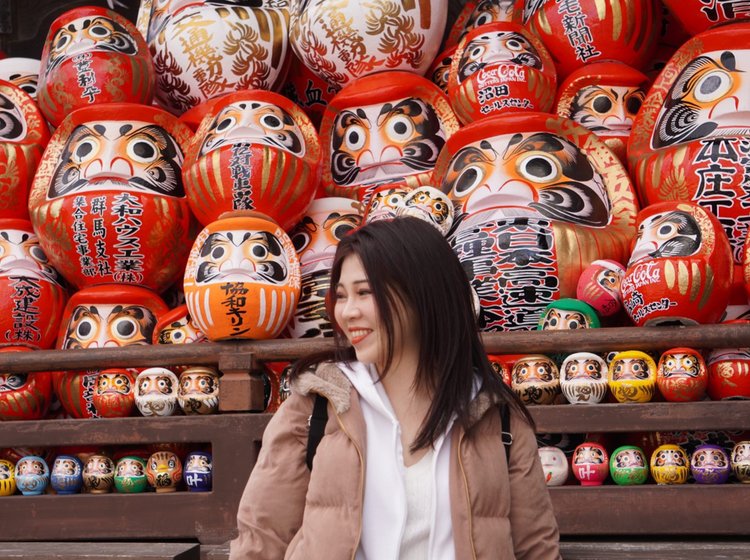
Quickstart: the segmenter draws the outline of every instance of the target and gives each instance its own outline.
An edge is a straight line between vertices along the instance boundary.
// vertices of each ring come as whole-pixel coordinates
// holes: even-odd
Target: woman
[[[337,335],[335,360],[307,359],[292,381],[293,392],[272,419],[264,435],[262,450],[242,496],[238,516],[239,536],[231,545],[231,559],[378,560],[419,559],[446,560],[527,558],[532,560],[559,559],[557,528],[543,476],[530,417],[513,394],[492,371],[479,338],[468,280],[451,248],[434,227],[413,217],[371,223],[350,233],[339,244],[332,269],[328,305]],[[306,465],[309,421],[316,393],[328,400],[328,420],[310,470]],[[501,431],[498,403],[509,405],[512,442],[508,466]]]

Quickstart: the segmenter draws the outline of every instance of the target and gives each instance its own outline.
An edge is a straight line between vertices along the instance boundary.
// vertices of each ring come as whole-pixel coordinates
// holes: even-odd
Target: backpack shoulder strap
[[[507,403],[501,403],[499,406],[499,411],[501,422],[501,439],[505,449],[506,459],[507,464],[510,465],[510,458],[511,446],[513,442],[513,436],[510,430],[510,409]]]
[[[306,462],[308,469],[312,470],[313,459],[315,455],[318,446],[324,434],[325,428],[328,418],[328,409],[327,411],[328,400],[324,395],[316,394],[313,410],[308,422],[309,426],[309,432],[307,445]]]

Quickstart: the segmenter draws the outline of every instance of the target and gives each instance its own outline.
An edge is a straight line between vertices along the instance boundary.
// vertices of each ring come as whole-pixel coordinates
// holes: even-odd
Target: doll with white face
[[[182,463],[175,453],[168,451],[158,451],[150,456],[147,462],[146,473],[149,484],[155,489],[157,493],[166,493],[175,492],[179,483],[182,479],[183,471]]]
[[[65,12],[52,23],[43,50],[39,80],[38,103],[50,123],[56,126],[73,110],[94,104],[125,102],[150,104],[153,96],[154,67],[144,39],[130,21],[113,11],[98,7],[90,6],[76,8]]]
[[[25,456],[16,463],[15,470],[15,479],[17,488],[26,496],[31,495],[39,495],[43,493],[49,482],[50,471],[46,462],[42,457],[36,456]]]
[[[545,309],[539,321],[538,330],[574,330],[592,328],[598,328],[600,325],[599,319],[594,309],[584,302],[570,298],[564,298],[549,304]]]
[[[741,441],[736,444],[732,450],[731,457],[731,464],[732,470],[736,478],[742,483],[750,483],[750,441]]]
[[[333,329],[325,307],[325,299],[330,285],[330,273],[337,245],[342,238],[362,223],[362,216],[358,203],[351,199],[338,197],[327,197],[314,200],[306,212],[302,220],[291,232],[290,237],[299,257],[301,274],[301,292],[300,299],[293,316],[289,322],[286,333],[293,338],[333,337]]]
[[[413,190],[405,197],[401,206],[397,211],[397,216],[410,216],[422,219],[433,225],[446,237],[453,224],[454,216],[454,208],[452,203],[448,197],[438,189],[428,186],[422,186]]]
[[[30,96],[34,100],[36,100],[38,85],[38,80],[41,62],[37,59],[13,57],[0,60],[0,80],[7,81],[18,87]]]
[[[547,486],[563,486],[567,480],[569,472],[569,468],[568,461],[563,451],[557,447],[546,446],[538,448],[538,452],[544,473]]]
[[[690,348],[675,348],[664,351],[659,361],[657,372],[657,385],[662,396],[670,402],[693,401],[701,400],[705,396],[708,379],[708,372],[704,359],[698,351]]]
[[[480,327],[487,331],[535,328],[546,306],[559,299],[573,297],[581,272],[594,260],[605,258],[624,260],[633,234],[637,202],[626,173],[615,157],[593,135],[568,120],[542,116],[509,115],[480,121],[467,125],[452,137],[440,155],[433,179],[454,203],[455,221],[449,240],[468,274],[481,302]],[[571,129],[581,132],[573,136]]]
[[[597,486],[602,484],[609,474],[609,457],[604,447],[599,444],[591,442],[587,442],[577,446],[573,454],[573,464],[572,468],[574,476],[579,480],[582,486]]]
[[[564,360],[560,369],[560,381],[562,393],[571,404],[596,404],[602,401],[606,395],[608,386],[607,374],[608,370],[606,362],[598,355],[587,352],[578,352],[570,355]]]
[[[560,393],[560,380],[559,371],[555,363],[548,356],[538,355],[529,355],[520,359],[514,364],[511,374],[512,388],[525,404],[552,404]]]
[[[114,484],[114,475],[115,465],[111,458],[105,455],[92,455],[86,462],[83,472],[83,483],[88,492],[95,494],[110,493]]]
[[[80,109],[69,115],[55,132],[35,179],[29,201],[31,219],[42,246],[57,270],[70,282],[78,287],[107,283],[138,284],[162,292],[174,283],[181,270],[189,248],[192,220],[182,181],[183,145],[190,133],[189,128],[170,115],[154,107],[130,104],[106,104],[100,106]]]
[[[183,174],[191,209],[202,224],[206,225],[218,219],[222,213],[237,210],[254,210],[265,214],[277,221],[282,228],[288,230],[299,220],[315,195],[320,180],[321,164],[321,148],[317,133],[312,123],[299,106],[279,94],[260,90],[236,92],[205,104],[206,112],[187,151]]]
[[[59,494],[73,494],[79,492],[83,484],[82,474],[83,470],[83,466],[77,457],[66,455],[59,455],[55,460],[53,464],[50,476],[50,484],[55,491]]]
[[[168,369],[160,367],[152,367],[144,370],[138,374],[136,381],[135,402],[138,409],[143,416],[171,416],[177,408],[179,381],[176,375]]]
[[[730,244],[719,221],[705,208],[694,203],[664,202],[646,207],[638,216],[638,233],[621,287],[625,310],[637,326],[646,326],[669,322],[684,324],[711,323],[718,321],[729,302],[734,272]]]
[[[396,218],[401,208],[403,208],[405,200],[412,190],[403,183],[398,183],[394,185],[386,185],[375,189],[371,194],[370,200],[365,210],[363,219],[364,223],[368,223],[380,220],[390,220]]]
[[[195,323],[210,340],[272,338],[280,333],[294,312],[300,293],[300,270],[299,261],[291,240],[276,223],[262,215],[234,213],[210,224],[199,234],[193,245],[185,272],[184,285],[186,304]]]
[[[0,496],[9,496],[14,494],[16,490],[15,471],[15,466],[11,461],[4,459],[0,459]]]
[[[552,105],[556,83],[556,75],[552,61],[543,44],[519,24],[508,22],[495,22],[485,24],[470,31],[462,38],[454,54],[448,82],[448,92],[457,114],[462,121],[466,123],[490,116],[521,111],[548,111]]]
[[[201,452],[191,452],[187,457],[185,462],[184,475],[185,480],[188,491],[199,492],[210,491],[212,487],[212,479],[213,465],[211,453]]]
[[[114,485],[118,493],[137,493],[142,492],[147,488],[148,484],[145,472],[145,462],[143,458],[132,456],[128,456],[120,459],[117,463],[115,468]]]
[[[425,78],[401,72],[389,72],[358,79],[335,96],[329,104],[321,124],[320,135],[323,146],[323,186],[327,195],[358,198],[358,191],[387,183],[405,182],[411,188],[428,184],[439,153],[446,141],[459,125],[447,99],[438,87]]]
[[[576,298],[592,306],[599,316],[608,317],[617,313],[621,308],[622,304],[621,283],[626,271],[625,267],[612,260],[601,259],[593,261],[582,273],[576,286]]]
[[[720,484],[724,483],[728,480],[731,470],[730,460],[728,454],[721,446],[710,444],[702,444],[695,449],[690,458],[690,470],[696,483],[701,484]]]
[[[0,171],[0,218],[11,218],[28,219],[29,212],[27,203],[34,176],[50,137],[48,126],[33,98],[17,85],[0,77]]]
[[[659,485],[672,484],[683,484],[687,482],[689,471],[689,460],[686,453],[682,447],[672,444],[666,444],[658,447],[653,453],[650,462],[651,475]]]
[[[179,377],[179,385],[177,395],[178,403],[185,414],[210,414],[216,412],[219,406],[219,376],[217,371],[208,367],[196,366],[184,370]]]
[[[750,90],[748,79],[750,68],[750,49],[746,48],[750,35],[750,23],[746,22],[713,28],[687,41],[671,58],[650,89],[634,125],[628,150],[628,159],[644,205],[668,201],[683,201],[698,204],[711,212],[717,219],[731,245],[733,262],[739,268],[742,261],[742,247],[747,237],[747,212],[745,201],[750,185],[750,178],[742,161],[750,133]],[[662,165],[664,161],[672,162],[667,166]]]
[[[612,454],[610,460],[610,474],[615,483],[619,485],[632,485],[645,483],[648,477],[649,469],[646,458],[643,452],[639,447],[629,445],[617,448]]]
[[[618,402],[649,402],[653,397],[656,391],[656,365],[653,360],[648,354],[638,351],[625,351],[616,354],[609,365],[608,374],[609,387]]]
[[[93,398],[93,404],[101,417],[128,417],[135,409],[135,378],[138,373],[136,369],[108,368],[98,373]]]

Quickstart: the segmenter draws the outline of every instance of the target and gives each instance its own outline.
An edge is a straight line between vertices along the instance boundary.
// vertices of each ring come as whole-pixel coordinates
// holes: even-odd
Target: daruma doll
[[[113,11],[96,6],[84,6],[67,11],[52,22],[43,48],[37,97],[40,108],[51,124],[57,127],[69,113],[76,109],[105,103],[122,102],[150,104],[154,90],[154,67],[145,40],[130,21]]]
[[[154,107],[131,104],[106,104],[77,110],[68,116],[56,130],[36,174],[29,202],[31,220],[40,242],[53,265],[67,280],[78,288],[109,282],[136,284],[161,292],[174,283],[182,273],[192,238],[192,218],[183,187],[181,171],[184,147],[191,133],[188,127],[166,112]]]
[[[262,90],[252,90],[230,94],[211,104],[188,148],[183,171],[184,184],[191,210],[204,226],[216,220],[222,213],[234,210],[256,210],[274,219],[284,230],[288,230],[298,222],[313,199],[319,184],[321,150],[317,133],[312,123],[301,109],[283,96]]]
[[[278,336],[292,316],[300,296],[300,269],[299,260],[291,240],[279,225],[266,216],[251,212],[228,214],[204,228],[198,236],[192,248],[185,271],[184,286],[187,307],[196,326],[212,341],[231,339],[266,339]]]

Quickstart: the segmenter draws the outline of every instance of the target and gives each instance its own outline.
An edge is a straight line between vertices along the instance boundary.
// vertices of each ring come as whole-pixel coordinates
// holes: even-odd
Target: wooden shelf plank
[[[670,403],[624,403],[589,405],[545,405],[530,406],[529,409],[536,422],[538,433],[630,432],[649,431],[683,431],[711,429],[716,430],[750,430],[750,400],[731,400]]]
[[[693,484],[664,486],[649,484],[637,486],[624,486],[608,485],[596,487],[567,486],[550,488],[550,494],[561,534],[569,535],[750,535],[750,528],[745,515],[747,505],[750,501],[750,485],[742,484],[704,485]]]

